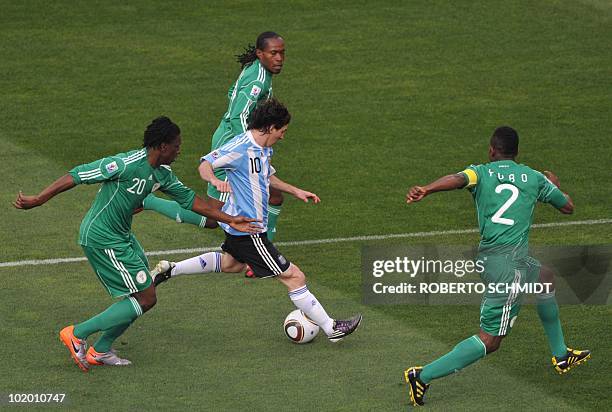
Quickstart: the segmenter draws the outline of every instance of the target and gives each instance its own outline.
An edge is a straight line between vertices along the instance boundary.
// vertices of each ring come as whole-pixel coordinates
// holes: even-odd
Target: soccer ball
[[[292,342],[300,344],[307,343],[313,340],[317,335],[320,329],[321,328],[311,320],[300,310],[296,309],[287,316],[284,322],[284,331],[286,335]]]

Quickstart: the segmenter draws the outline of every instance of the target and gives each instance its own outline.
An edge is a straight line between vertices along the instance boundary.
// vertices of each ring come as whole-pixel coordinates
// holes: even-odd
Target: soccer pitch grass
[[[460,191],[434,196],[417,205],[404,205],[406,188],[486,160],[487,138],[498,124],[514,126],[522,137],[519,160],[537,169],[555,171],[576,203],[576,213],[568,218],[543,205],[537,208],[535,223],[611,218],[612,188],[610,184],[612,59],[610,48],[612,7],[604,1],[398,2],[351,2],[335,8],[323,2],[234,2],[212,6],[149,1],[89,3],[23,1],[3,4],[0,15],[1,165],[8,182],[0,193],[2,205],[0,262],[83,256],[76,242],[79,224],[98,188],[78,187],[34,211],[16,211],[10,205],[18,190],[33,194],[74,165],[140,146],[144,126],[155,116],[166,113],[182,127],[182,155],[172,167],[187,185],[203,191],[195,169],[226,106],[226,92],[240,70],[233,58],[263,30],[277,30],[286,39],[287,59],[282,74],[274,78],[274,93],[294,114],[286,139],[276,148],[274,162],[281,178],[319,194],[323,202],[315,207],[288,198],[279,221],[279,241],[476,228],[475,210],[469,195]],[[366,244],[477,244],[477,234],[284,247],[280,250],[307,273],[310,287],[332,315],[342,317],[361,311],[365,322],[358,332],[335,346],[320,336],[310,345],[293,345],[282,335],[282,320],[293,307],[283,287],[273,280],[251,281],[240,276],[219,274],[178,279],[160,287],[158,305],[139,320],[118,340],[117,349],[135,364],[125,369],[101,368],[82,375],[56,337],[60,327],[100,312],[111,302],[86,262],[52,265],[0,268],[1,359],[0,394],[66,392],[70,409],[395,411],[409,408],[408,393],[401,374],[405,367],[429,362],[478,330],[477,306],[364,306],[361,302],[361,247]],[[547,343],[533,307],[525,306],[502,349],[460,373],[434,382],[425,400],[429,410],[610,410],[611,358],[610,306],[562,306],[560,311],[567,344],[593,349],[593,359],[562,378],[552,371]],[[219,245],[222,234],[174,223],[149,211],[134,218],[134,232],[147,251]],[[612,224],[533,229],[532,244],[568,245],[612,243]]]

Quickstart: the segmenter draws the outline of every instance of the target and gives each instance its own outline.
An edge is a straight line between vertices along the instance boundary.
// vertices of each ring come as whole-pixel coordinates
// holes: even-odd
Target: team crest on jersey
[[[139,271],[136,276],[136,281],[140,284],[141,284],[145,283],[147,279],[147,275],[145,271]]]
[[[254,97],[257,97],[261,92],[261,88],[256,85],[254,85],[251,90],[250,95]]]
[[[105,166],[106,170],[108,174],[111,174],[118,170],[118,166],[116,161],[113,161]]]

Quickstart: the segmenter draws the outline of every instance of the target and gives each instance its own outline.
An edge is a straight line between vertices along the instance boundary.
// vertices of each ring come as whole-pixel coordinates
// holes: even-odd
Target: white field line
[[[378,235],[372,235],[323,239],[281,242],[275,243],[275,245],[280,247],[338,243],[360,241],[385,240],[389,239],[410,238],[417,238],[437,236],[477,233],[478,229],[462,229],[458,230],[450,230]],[[71,258],[62,258],[0,262],[0,267],[31,266],[78,262],[86,261],[86,257],[75,257]],[[572,221],[537,224],[532,225],[532,228],[550,228],[579,225],[593,225],[608,224],[612,223],[612,219],[597,219],[593,220]],[[193,248],[152,251],[146,253],[147,256],[161,256],[195,253],[202,253],[221,250],[219,246],[215,247]]]

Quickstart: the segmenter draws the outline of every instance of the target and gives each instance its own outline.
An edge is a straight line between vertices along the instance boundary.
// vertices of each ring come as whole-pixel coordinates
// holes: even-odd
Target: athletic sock
[[[172,277],[191,274],[201,274],[213,272],[221,272],[221,260],[222,254],[219,252],[210,252],[178,262],[171,272]]]
[[[323,307],[312,293],[308,290],[307,286],[304,286],[289,292],[289,297],[297,308],[301,310],[309,318],[322,328],[321,329],[328,335],[333,334],[333,319],[330,318]]]
[[[78,339],[85,339],[90,335],[101,330],[105,331],[119,325],[132,322],[143,313],[142,309],[137,300],[133,297],[129,297],[113,304],[103,312],[79,324],[75,325],[74,334]]]
[[[552,354],[557,357],[562,357],[566,355],[567,351],[559,317],[559,309],[554,292],[550,293],[537,295],[537,311],[547,337]]]
[[[282,205],[274,205],[268,204],[268,217],[267,234],[268,240],[273,241],[276,234],[276,228],[277,220],[281,212]]]
[[[445,376],[458,371],[467,366],[475,362],[486,355],[486,348],[484,344],[476,334],[457,344],[452,351],[432,362],[424,367],[419,377],[424,383],[428,384],[431,380]]]
[[[146,210],[153,210],[179,223],[187,223],[204,228],[206,221],[206,217],[187,209],[182,208],[177,202],[159,198],[152,194],[150,194],[143,200],[143,208]]]
[[[104,353],[110,351],[113,343],[118,337],[122,335],[127,328],[133,323],[131,322],[115,326],[105,331],[93,345],[95,351],[99,353]]]

